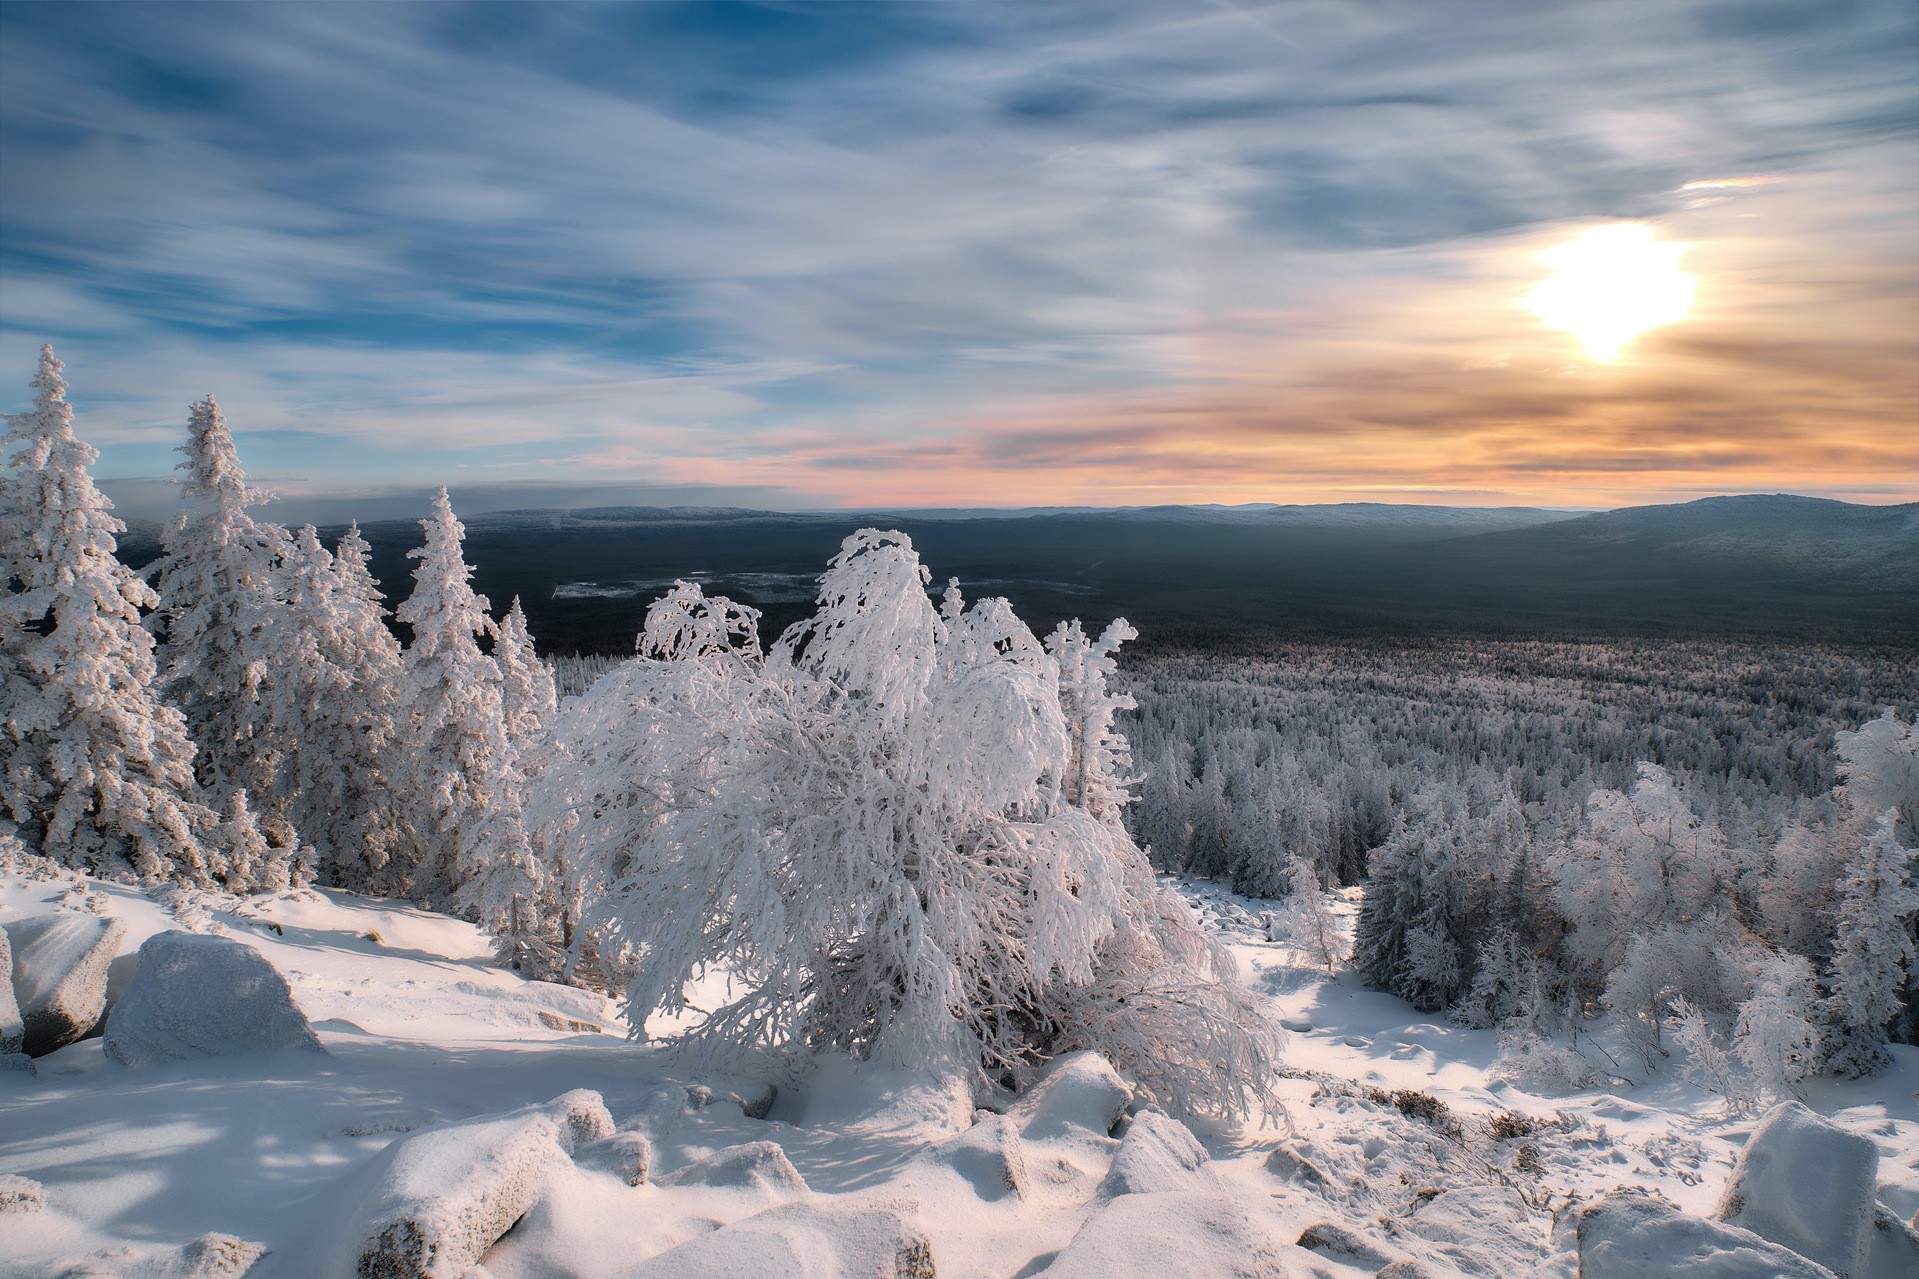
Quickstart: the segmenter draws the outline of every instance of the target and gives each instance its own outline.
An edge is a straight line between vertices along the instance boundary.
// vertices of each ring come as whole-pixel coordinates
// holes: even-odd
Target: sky
[[[1919,499],[1919,7],[1903,1],[1194,2],[1177,4],[0,4],[0,409],[25,408],[36,350],[53,342],[110,493],[160,490],[194,398],[217,395],[252,473],[286,494],[367,496],[433,484],[769,507],[1376,501],[1598,507],[1776,490],[1883,503]],[[1569,243],[1624,226],[1686,275],[1682,316],[1638,334],[1610,359],[1540,317],[1536,293]],[[1602,261],[1587,286],[1642,294],[1633,277]]]

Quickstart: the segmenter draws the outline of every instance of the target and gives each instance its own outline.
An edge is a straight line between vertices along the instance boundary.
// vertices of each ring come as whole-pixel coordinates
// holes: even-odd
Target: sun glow
[[[1539,256],[1554,272],[1527,297],[1527,305],[1547,326],[1569,333],[1597,359],[1612,362],[1640,333],[1681,319],[1688,315],[1698,278],[1678,268],[1685,245],[1655,242],[1651,227],[1637,223],[1622,223],[1594,228]]]

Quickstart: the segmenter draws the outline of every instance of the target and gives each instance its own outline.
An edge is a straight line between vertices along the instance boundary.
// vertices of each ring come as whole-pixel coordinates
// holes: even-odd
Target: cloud
[[[1607,0],[1556,6],[1354,3],[1303,6],[168,6],[10,6],[0,13],[0,382],[49,337],[61,348],[109,474],[157,474],[186,402],[213,388],[228,406],[255,470],[362,481],[611,468],[660,482],[787,483],[846,500],[1093,500],[1119,490],[1306,496],[1342,483],[1502,488],[1502,457],[1529,493],[1646,495],[1693,474],[1863,484],[1871,464],[1894,495],[1919,488],[1910,440],[1912,250],[1915,14],[1894,5],[1722,6]],[[1659,335],[1657,376],[1598,379],[1512,312],[1549,237],[1617,216],[1652,219],[1706,279],[1700,320]]]

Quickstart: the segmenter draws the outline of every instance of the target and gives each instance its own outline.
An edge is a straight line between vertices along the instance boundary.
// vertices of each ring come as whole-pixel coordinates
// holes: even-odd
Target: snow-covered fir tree
[[[1887,1030],[1902,1010],[1901,994],[1914,967],[1913,921],[1919,916],[1919,894],[1911,882],[1916,854],[1901,845],[1895,834],[1899,820],[1896,809],[1888,808],[1848,862],[1837,886],[1838,902],[1834,917],[1834,945],[1827,978],[1835,1041],[1830,1068],[1848,1077],[1874,1073],[1890,1062]]]
[[[1265,1091],[1278,1036],[1180,901],[1164,891],[1120,825],[1064,797],[1073,757],[1057,663],[1001,599],[965,606],[953,590],[942,613],[925,596],[926,573],[905,536],[866,529],[848,538],[821,581],[818,612],[760,656],[733,606],[682,583],[649,620],[641,656],[567,710],[546,806],[580,814],[570,836],[598,907],[647,952],[628,994],[634,1021],[684,1007],[686,978],[716,962],[755,978],[691,1032],[690,1047],[724,1058],[828,1048],[890,1063],[939,1064],[987,1079],[1022,1082],[1051,1054],[1096,1047],[1171,1110],[1244,1113]],[[1112,697],[1099,674],[1080,671],[1080,705],[1095,708]]]
[[[204,789],[221,803],[236,790],[245,789],[264,832],[275,846],[293,852],[299,837],[289,817],[299,788],[291,757],[305,728],[298,715],[298,698],[283,686],[288,677],[285,650],[291,639],[287,608],[288,571],[294,554],[291,535],[281,526],[254,518],[248,508],[269,500],[269,494],[248,485],[231,432],[211,395],[190,407],[188,441],[180,447],[181,490],[190,508],[177,517],[164,536],[164,557],[153,567],[159,610],[150,621],[164,636],[160,651],[162,692],[183,710],[197,747],[196,772]]]
[[[13,666],[2,695],[0,792],[7,814],[46,855],[66,865],[109,876],[132,875],[246,892],[284,881],[286,866],[250,852],[258,833],[247,819],[225,824],[195,797],[192,744],[181,713],[157,697],[152,637],[141,627],[141,610],[156,603],[152,589],[116,559],[116,538],[125,528],[87,473],[98,452],[74,436],[62,363],[42,347],[32,410],[8,418],[8,460],[0,495],[0,557],[11,580],[0,603],[0,648]]]

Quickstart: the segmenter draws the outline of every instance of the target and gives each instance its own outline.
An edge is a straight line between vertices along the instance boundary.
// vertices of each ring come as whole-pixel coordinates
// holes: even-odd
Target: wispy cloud
[[[0,80],[0,367],[26,371],[40,339],[59,344],[110,474],[159,474],[188,399],[218,392],[257,471],[334,482],[423,481],[459,468],[492,476],[620,473],[645,482],[777,485],[821,501],[1095,501],[1144,493],[1239,500],[1417,488],[1588,504],[1724,486],[1919,493],[1914,417],[1915,13],[1902,5],[1380,3],[1309,5],[500,5],[7,6]],[[1697,319],[1646,338],[1623,366],[1594,369],[1518,310],[1544,244],[1593,219],[1650,218],[1703,277]]]

